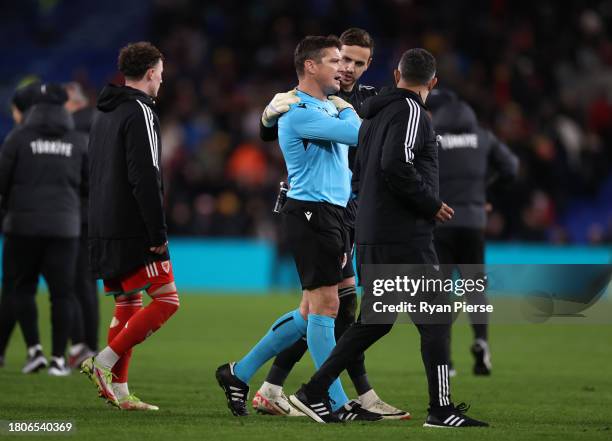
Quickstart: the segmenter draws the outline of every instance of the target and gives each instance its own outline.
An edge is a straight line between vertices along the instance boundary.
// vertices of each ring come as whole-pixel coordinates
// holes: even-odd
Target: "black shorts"
[[[350,253],[348,253],[348,262],[343,269],[343,279],[354,277],[355,273],[353,265],[353,259],[355,252],[355,223],[357,211],[357,199],[351,199],[344,211],[344,226],[348,236]]]
[[[283,227],[290,250],[294,258],[301,283],[303,289],[311,290],[324,286],[330,286],[338,284],[343,278],[343,267],[351,264],[348,260],[349,242],[348,234],[344,225],[344,208],[330,203],[302,201],[288,198],[282,210]]]

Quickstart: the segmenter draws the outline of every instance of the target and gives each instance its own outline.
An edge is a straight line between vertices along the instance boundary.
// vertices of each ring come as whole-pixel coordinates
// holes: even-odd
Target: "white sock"
[[[37,345],[30,346],[27,350],[28,355],[29,357],[33,357],[37,351],[41,350],[42,352],[42,345],[40,344],[35,344]]]
[[[359,400],[363,408],[368,408],[374,404],[379,398],[375,391],[371,388],[370,390],[363,394],[359,396]]]
[[[86,347],[85,346],[83,343],[79,343],[75,345],[74,345],[69,348],[69,355],[71,356],[75,356]]]
[[[112,383],[112,387],[114,392],[117,399],[120,400],[128,396],[129,396],[129,391],[127,382],[123,383]]]
[[[64,368],[65,366],[65,361],[64,357],[59,357],[53,356],[52,358],[52,362],[55,361],[60,368]]]
[[[105,368],[110,369],[114,366],[119,359],[119,355],[114,352],[109,346],[107,346],[95,356],[95,360],[97,364]]]
[[[262,389],[269,391],[270,395],[277,396],[281,394],[282,392],[282,386],[277,385],[264,381],[261,388]]]

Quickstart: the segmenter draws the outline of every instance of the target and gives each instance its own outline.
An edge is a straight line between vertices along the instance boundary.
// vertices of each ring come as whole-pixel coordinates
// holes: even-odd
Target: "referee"
[[[74,278],[80,225],[80,196],[87,191],[86,139],[74,130],[74,122],[63,106],[67,98],[66,93],[60,85],[41,83],[37,102],[28,113],[23,124],[8,135],[2,148],[0,159],[0,195],[7,212],[3,224],[5,240],[4,256],[13,278],[13,294],[16,315],[21,327],[28,350],[28,360],[21,372],[28,373],[46,365],[39,339],[35,296],[41,273],[48,284],[51,303],[52,339],[52,356],[48,373],[57,377],[70,374],[64,357],[72,322]]]
[[[337,37],[310,36],[303,39],[295,49],[294,62],[299,81],[297,93],[301,103],[293,105],[279,120],[279,141],[288,171],[290,187],[287,201],[282,210],[283,225],[296,265],[302,286],[303,295],[300,307],[281,316],[247,355],[237,362],[223,365],[217,369],[216,378],[226,395],[228,406],[235,416],[247,416],[246,403],[249,390],[248,383],[256,371],[269,359],[306,336],[309,350],[316,366],[322,365],[335,345],[334,320],[338,311],[338,283],[343,280],[343,267],[348,264],[349,241],[344,222],[344,210],[350,198],[350,171],[348,167],[348,148],[356,145],[360,120],[351,105],[337,97],[327,98],[338,92],[340,85],[340,53],[341,43]],[[349,401],[339,381],[330,382],[330,392],[333,402],[333,419],[380,420],[382,416],[364,410],[358,402]]]
[[[358,268],[365,264],[419,264],[436,266],[438,262],[433,245],[434,221],[445,222],[452,218],[453,210],[438,199],[438,173],[437,144],[434,131],[424,105],[428,94],[437,82],[434,57],[424,49],[411,49],[404,53],[394,74],[397,88],[383,91],[365,104],[361,114],[365,119],[359,131],[359,150],[354,178],[359,184],[360,207],[357,216],[357,252]],[[327,360],[307,384],[290,397],[290,402],[318,423],[334,422],[328,415],[330,405],[326,390],[345,368],[349,362],[390,331],[393,324],[363,324],[360,320],[345,332]],[[449,324],[416,324],[421,337],[421,352],[429,386],[429,414],[424,425],[430,427],[462,427],[487,425],[465,415],[466,405],[454,406],[450,399],[447,342],[450,328]]]
[[[374,40],[368,32],[359,28],[349,28],[341,34],[341,66],[340,89],[336,95],[351,104],[359,115],[363,103],[369,98],[377,95],[380,90],[376,87],[362,84],[358,81],[371,65],[374,49]],[[288,402],[282,388],[286,379],[296,363],[302,358],[307,349],[306,339],[301,339],[276,357],[264,382],[253,399],[253,406],[258,412],[289,416],[300,415]],[[343,279],[338,285],[339,307],[335,322],[335,335],[336,341],[354,323],[357,304],[356,285],[353,261],[355,234],[355,221],[358,204],[357,198],[353,194],[344,210],[344,223],[349,235],[349,241],[351,252],[348,263],[343,267]],[[370,383],[366,370],[364,354],[347,365],[347,372],[358,395],[357,399],[362,407],[372,412],[381,414],[385,419],[407,419],[411,417],[409,412],[399,409],[385,402],[379,397]],[[287,103],[296,98],[295,91],[277,94],[263,113],[260,126],[260,135],[263,141],[273,141],[277,139],[277,118],[289,109]],[[357,149],[351,148],[349,152],[349,167],[353,170]]]

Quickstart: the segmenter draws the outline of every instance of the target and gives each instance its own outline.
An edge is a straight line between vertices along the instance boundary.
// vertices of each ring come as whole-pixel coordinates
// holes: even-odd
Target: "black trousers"
[[[27,347],[40,343],[38,327],[38,317],[35,299],[40,275],[44,277],[49,289],[51,304],[52,342],[52,356],[64,356],[67,343],[72,326],[72,319],[74,308],[74,285],[78,247],[78,239],[11,235],[7,235],[4,256],[14,277],[13,281],[14,285],[13,289],[15,313],[21,327]]]
[[[463,279],[482,277],[484,273],[484,262],[485,240],[483,229],[462,227],[443,227],[436,229],[434,237],[435,248],[446,279],[452,277],[453,271],[458,270]],[[477,312],[469,314],[474,334],[474,338],[488,340],[488,313]],[[468,302],[475,305],[489,305],[485,293],[472,293],[465,297]]]
[[[14,286],[14,275],[11,273],[12,269],[11,261],[6,259],[6,239],[3,243],[2,283],[2,292],[0,298],[0,357],[4,356],[5,352],[13,330],[17,322],[14,303],[14,296],[13,292]]]
[[[351,362],[392,329],[393,324],[363,324],[360,317],[342,336],[327,360],[313,376],[310,381],[305,387],[307,393],[316,396],[325,394],[331,384],[347,366]],[[450,324],[416,324],[421,340],[421,354],[428,381],[429,404],[432,408],[450,405],[450,391],[448,375],[448,343],[450,328]],[[357,247],[358,273],[362,264],[437,264],[437,256],[430,241],[425,243],[416,243],[412,245],[370,245]]]
[[[99,301],[96,282],[90,270],[88,251],[87,224],[82,226],[81,236],[78,243],[78,254],[76,264],[74,291],[76,301],[73,316],[73,325],[70,338],[73,344],[80,343],[85,343],[92,351],[97,351],[98,347],[99,319]]]

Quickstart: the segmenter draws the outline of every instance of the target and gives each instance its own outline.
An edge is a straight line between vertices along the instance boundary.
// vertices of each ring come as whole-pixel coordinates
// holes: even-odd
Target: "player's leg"
[[[26,363],[22,369],[22,373],[31,373],[47,367],[49,363],[43,354],[39,336],[37,307],[35,299],[42,262],[44,246],[44,239],[22,236],[6,235],[6,246],[4,258],[11,259],[15,267],[14,292],[15,296],[14,300],[15,312],[18,321],[27,347],[27,358]]]
[[[91,377],[96,375],[95,369],[100,369],[104,377],[97,384],[103,394],[108,394],[107,399],[113,404],[126,410],[157,410],[157,406],[152,406],[142,402],[129,392],[126,383],[119,391],[125,394],[124,398],[117,397],[112,386],[107,380],[112,380],[112,375],[108,375],[122,357],[127,354],[133,347],[142,342],[160,328],[178,309],[180,304],[170,261],[154,262],[147,264],[121,280],[121,287],[124,294],[135,293],[145,289],[152,300],[146,307],[140,309],[129,318],[126,324],[103,350],[93,359],[86,359],[84,369]]]
[[[283,230],[285,237],[295,261],[298,274],[302,285],[303,293],[302,301],[299,308],[288,312],[274,322],[262,339],[240,360],[235,363],[228,363],[219,367],[216,372],[216,379],[226,395],[228,408],[236,416],[248,416],[246,405],[249,389],[248,383],[256,371],[268,360],[289,347],[306,335],[307,327],[308,304],[305,291],[314,275],[312,260],[317,257],[318,243],[315,230],[310,224],[310,219],[314,217],[313,211],[317,204],[312,203],[308,204],[308,208],[303,208],[300,202],[289,198],[281,211]],[[305,212],[311,215],[306,217]]]
[[[382,419],[380,415],[366,411],[356,402],[349,402],[350,411],[333,413],[333,406],[330,401],[331,385],[338,381],[338,377],[343,370],[372,344],[390,330],[392,325],[387,328],[383,326],[365,326],[358,320],[355,324],[349,327],[343,334],[331,352],[307,385],[303,386],[296,394],[289,397],[292,404],[317,422],[334,422],[341,419],[354,419],[373,420]],[[362,253],[358,253],[358,261],[361,261]]]
[[[260,341],[239,361],[225,364],[219,367],[216,372],[216,379],[226,395],[228,407],[235,416],[248,416],[246,405],[249,390],[248,383],[257,370],[270,359],[284,350],[306,335],[307,326],[305,316],[301,313],[300,308],[307,314],[307,305],[285,313],[275,321]]]
[[[283,386],[287,377],[294,366],[303,356],[308,349],[305,335],[293,344],[278,354],[275,358],[265,380],[254,396],[252,402],[253,407],[257,412],[266,414],[284,416],[305,416],[289,404],[288,399],[283,391]]]
[[[52,356],[48,373],[55,376],[64,376],[70,373],[65,358],[65,354],[72,326],[72,318],[76,302],[74,295],[74,285],[78,247],[78,239],[48,238],[42,265],[42,273],[48,285],[51,304],[52,346]]]
[[[331,410],[332,406],[327,399],[328,391],[331,386],[350,361],[355,359],[374,343],[390,331],[393,325],[365,325],[357,322],[344,333],[331,353],[306,385],[301,388],[296,394],[289,397],[292,404],[317,422],[333,422],[335,418],[329,418],[325,412]],[[355,411],[346,415],[350,420],[358,415],[359,408],[355,407]],[[377,418],[367,418],[371,420],[381,419],[381,415],[374,414]]]
[[[459,255],[459,259],[462,276],[465,279],[476,279],[484,277],[484,252],[485,246],[484,231],[480,229],[464,228],[461,233],[461,245]],[[474,341],[470,349],[474,359],[473,373],[476,375],[490,375],[492,370],[491,355],[488,340],[488,330],[489,314],[486,312],[471,312],[469,315],[474,335]],[[467,298],[471,305],[488,305],[488,300],[485,292],[472,292]]]

